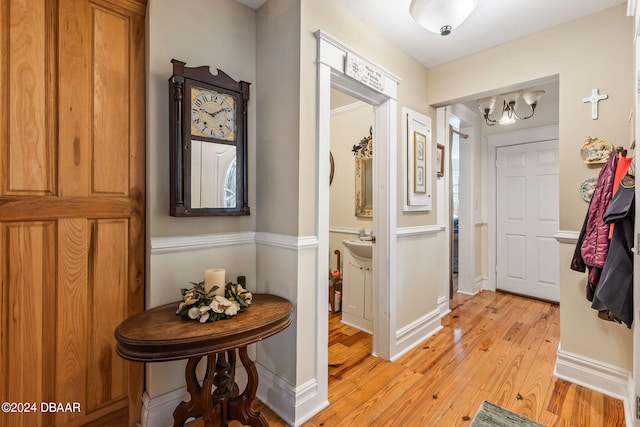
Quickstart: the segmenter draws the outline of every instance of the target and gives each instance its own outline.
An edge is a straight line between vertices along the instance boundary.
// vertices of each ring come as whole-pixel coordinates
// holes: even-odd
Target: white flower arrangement
[[[234,316],[248,308],[252,301],[252,294],[246,290],[239,284],[230,282],[225,285],[224,296],[213,293],[220,287],[215,285],[207,294],[204,289],[204,282],[190,282],[195,286],[190,289],[181,289],[183,300],[177,309],[176,314],[192,320],[199,320],[200,323],[212,322]]]

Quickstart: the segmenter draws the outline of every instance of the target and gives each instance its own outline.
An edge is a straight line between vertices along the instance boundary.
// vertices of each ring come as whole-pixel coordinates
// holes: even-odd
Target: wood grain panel
[[[146,8],[147,0],[91,0],[92,3],[99,5],[106,8],[110,8],[121,13],[127,13],[132,12],[141,16],[144,16],[146,12]]]
[[[56,352],[58,356],[56,362],[56,400],[63,402],[80,402],[83,416],[87,406],[83,398],[86,394],[86,372],[89,368],[86,355],[89,332],[86,320],[91,307],[88,298],[88,271],[87,264],[89,237],[89,225],[86,219],[63,219],[58,221],[58,289],[56,301],[57,314],[56,331]],[[80,415],[72,413],[56,413],[56,425],[65,425]]]
[[[129,19],[104,10],[93,8],[93,91],[95,95],[93,106],[93,131],[92,190],[96,193],[128,194],[129,151],[129,86],[130,82],[129,63]]]
[[[0,200],[0,220],[11,221],[23,219],[32,220],[40,220],[56,218],[71,218],[81,216],[92,218],[126,217],[138,212],[140,208],[132,204],[130,199],[122,197],[69,198],[55,197],[5,197]]]
[[[10,99],[8,87],[9,73],[8,73],[10,21],[9,20],[9,2],[0,2],[0,195],[5,194],[8,186],[7,178],[8,176],[9,130],[8,126],[9,108],[9,101]]]
[[[89,294],[91,335],[89,336],[88,365],[93,368],[88,371],[87,388],[91,392],[87,397],[87,411],[92,411],[102,406],[127,396],[127,363],[115,353],[116,343],[113,334],[115,329],[128,315],[127,305],[128,279],[128,224],[126,220],[97,220],[91,222],[91,233],[89,251]]]
[[[6,419],[0,415],[0,427],[30,426],[136,425],[139,418],[143,385],[143,364],[125,362],[114,353],[113,329],[121,320],[144,309],[144,169],[145,0],[0,0],[0,397],[2,401],[26,399],[39,401],[80,402],[82,412]]]
[[[59,83],[58,106],[60,126],[58,132],[59,190],[59,194],[64,197],[80,197],[89,195],[89,183],[91,136],[91,106],[92,102],[91,77],[89,73],[91,66],[91,18],[90,9],[84,0],[65,0],[59,3],[59,26],[61,30],[58,39],[60,56],[59,67],[60,78]]]
[[[56,382],[51,367],[55,362],[52,333],[54,328],[55,308],[53,304],[55,300],[55,255],[48,250],[55,241],[55,224],[51,222],[15,223],[3,224],[3,242],[6,246],[6,256],[3,260],[7,274],[7,311],[2,314],[7,317],[6,324],[7,363],[9,367],[4,378],[7,402],[40,402],[53,400],[54,394],[49,385]],[[51,414],[31,413],[11,414],[7,425],[16,426],[38,426],[50,423]]]
[[[142,13],[135,15],[131,14],[129,58],[131,83],[129,87],[130,91],[129,150],[128,154],[129,164],[129,195],[131,211],[129,217],[129,232],[128,311],[129,316],[144,310],[145,237],[145,166],[145,48],[145,20],[146,0],[134,0],[136,7],[142,6]],[[144,364],[129,362],[128,367],[129,426],[136,426],[139,420],[144,384]]]
[[[14,193],[35,192],[39,194],[52,192],[54,164],[53,151],[53,143],[48,136],[47,119],[48,115],[47,110],[48,53],[45,48],[47,44],[47,8],[45,0],[36,1],[30,0],[11,0],[9,6],[9,26],[8,89],[11,93],[9,106],[7,164],[7,192]]]

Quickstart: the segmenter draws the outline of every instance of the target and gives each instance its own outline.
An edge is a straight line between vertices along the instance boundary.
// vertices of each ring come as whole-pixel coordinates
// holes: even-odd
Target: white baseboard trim
[[[491,290],[489,287],[489,281],[487,277],[479,276],[474,278],[474,282],[473,282],[471,291],[460,290],[456,291],[461,294],[466,295],[472,296],[476,295],[484,290]]]
[[[296,395],[294,387],[289,384],[280,377],[258,363],[256,363],[259,375],[259,382],[257,394],[258,398],[288,424],[293,425],[295,418],[295,409]]]
[[[481,276],[479,276],[474,279],[473,290],[474,294],[481,292],[484,288],[485,283],[486,279]]]
[[[173,391],[150,399],[148,394],[144,392],[142,400],[143,400],[141,418],[141,427],[170,427],[174,425],[173,417],[173,413],[175,409],[180,402],[189,400],[190,398],[185,386],[181,388]]]
[[[330,402],[327,400],[321,401],[319,397],[317,379],[312,379],[303,384],[296,389],[296,418],[293,426],[300,426],[322,410],[329,406]]]
[[[320,401],[319,397],[317,380],[313,379],[295,388],[289,384],[284,380],[260,364],[256,363],[260,378],[257,397],[275,413],[289,425],[296,427],[301,425],[310,418],[329,405],[328,401]]]
[[[140,423],[140,427],[172,427],[174,424],[173,413],[176,408],[181,402],[191,400],[186,386],[153,398],[149,397],[146,391],[143,393]],[[239,363],[236,367],[236,382],[242,391],[246,385],[248,380],[246,369]]]
[[[395,354],[391,356],[391,361],[395,361],[403,355],[442,329],[440,309],[436,309],[410,324],[402,328],[396,332],[395,347]]]
[[[635,416],[632,411],[633,389],[633,380],[631,372],[602,362],[591,359],[558,349],[556,364],[554,370],[554,375],[562,379],[612,397],[622,400],[624,404],[625,413],[625,417],[628,427],[632,427],[634,422]]]
[[[630,373],[628,384],[627,397],[624,401],[625,418],[626,422],[626,427],[636,427],[640,424],[637,418],[637,406],[633,403],[636,402],[635,389],[635,384],[632,373]]]
[[[440,318],[441,318],[447,315],[451,312],[449,305],[448,299],[444,296],[440,296],[442,297],[438,297],[438,309],[440,314]]]

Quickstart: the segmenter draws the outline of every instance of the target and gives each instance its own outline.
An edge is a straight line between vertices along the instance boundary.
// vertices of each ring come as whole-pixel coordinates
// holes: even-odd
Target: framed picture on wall
[[[426,135],[414,130],[414,133],[414,181],[414,193],[426,193],[426,177],[425,173],[426,169],[426,153],[427,139]]]
[[[403,118],[402,135],[403,142],[401,145],[402,149],[403,171],[404,179],[403,185],[404,211],[430,211],[432,207],[433,183],[435,179],[434,160],[435,153],[432,140],[431,127],[431,117],[403,106],[402,111]]]
[[[444,175],[444,160],[445,156],[444,151],[444,145],[440,144],[437,144],[437,176],[439,177],[443,177]]]

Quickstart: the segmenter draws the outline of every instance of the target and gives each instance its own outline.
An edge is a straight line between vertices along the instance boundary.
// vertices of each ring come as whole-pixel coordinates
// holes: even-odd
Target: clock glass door
[[[191,208],[236,208],[236,146],[205,141],[191,140]]]

